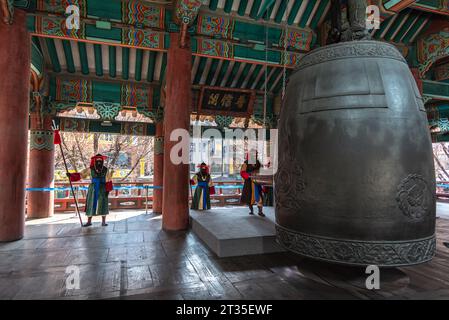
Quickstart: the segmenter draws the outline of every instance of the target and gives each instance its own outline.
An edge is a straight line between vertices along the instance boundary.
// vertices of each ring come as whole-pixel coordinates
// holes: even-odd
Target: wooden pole
[[[76,196],[74,192],[74,188],[73,187],[72,182],[69,177],[69,182],[72,194],[74,198],[77,215],[78,215],[81,226],[82,228],[83,226],[83,224],[81,216],[79,210],[79,208]],[[62,146],[62,142],[60,145],[59,143],[61,153],[66,171],[66,173],[69,173],[68,168],[63,150]],[[62,141],[62,137],[61,135],[61,139]]]

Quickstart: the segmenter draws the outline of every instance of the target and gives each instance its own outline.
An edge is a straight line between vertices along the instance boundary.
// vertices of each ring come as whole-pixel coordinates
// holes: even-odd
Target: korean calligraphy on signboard
[[[252,114],[255,97],[255,93],[249,90],[230,89],[224,88],[208,87],[206,86],[202,88],[199,102],[198,113],[205,115],[225,115],[237,117],[248,117]]]

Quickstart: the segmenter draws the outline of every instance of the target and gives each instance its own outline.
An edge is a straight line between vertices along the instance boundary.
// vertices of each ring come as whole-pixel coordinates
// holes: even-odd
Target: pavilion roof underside
[[[42,66],[54,79],[80,79],[97,83],[112,82],[118,89],[127,84],[152,88],[155,103],[159,103],[164,83],[167,60],[167,50],[170,46],[169,33],[179,27],[173,22],[174,9],[172,3],[166,5],[149,1],[101,0],[32,0],[28,23],[33,38],[33,51],[40,51],[43,61]],[[258,94],[258,104],[266,89],[269,97],[279,95],[287,78],[305,53],[316,47],[327,31],[325,27],[331,0],[205,0],[189,33],[191,37],[192,61],[191,79],[194,90],[206,86],[253,90]],[[371,32],[374,39],[394,43],[406,56],[435,14],[445,14],[444,10],[430,11],[433,1],[385,0],[380,29]],[[68,3],[80,6],[81,25],[79,30],[69,31],[64,29],[65,7]],[[263,14],[260,10],[269,3]],[[32,62],[34,67],[40,63]]]

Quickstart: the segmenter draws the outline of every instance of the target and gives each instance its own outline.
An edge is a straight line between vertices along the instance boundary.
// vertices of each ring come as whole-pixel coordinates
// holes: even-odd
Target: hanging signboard
[[[205,115],[222,115],[238,117],[247,117],[252,116],[255,98],[255,92],[250,90],[234,89],[222,88],[203,86],[201,90],[198,107],[198,114]]]

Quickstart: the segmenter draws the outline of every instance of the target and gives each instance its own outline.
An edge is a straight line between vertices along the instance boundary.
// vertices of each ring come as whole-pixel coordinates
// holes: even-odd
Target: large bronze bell
[[[319,48],[304,56],[295,73],[291,76],[279,123],[279,163],[275,183],[277,235],[278,242],[287,249],[305,256],[332,262],[355,265],[399,266],[417,264],[431,260],[435,250],[435,179],[431,141],[423,102],[414,79],[405,60],[395,47],[386,43],[362,40],[339,43]]]

